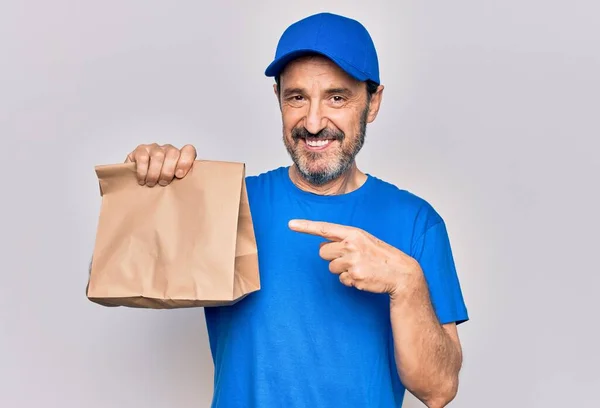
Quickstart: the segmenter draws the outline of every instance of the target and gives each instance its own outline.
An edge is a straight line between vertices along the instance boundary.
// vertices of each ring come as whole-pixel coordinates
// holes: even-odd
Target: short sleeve
[[[461,324],[469,319],[460,284],[445,223],[439,218],[433,225],[429,226],[413,244],[412,255],[419,263],[426,279],[434,309],[441,324],[452,323]]]

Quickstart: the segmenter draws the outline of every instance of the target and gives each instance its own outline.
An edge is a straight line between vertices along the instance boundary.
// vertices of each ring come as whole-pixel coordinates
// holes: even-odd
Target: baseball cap
[[[360,81],[370,80],[380,85],[378,57],[372,38],[364,26],[356,20],[340,15],[325,12],[312,15],[298,21],[289,26],[282,35],[278,43],[274,59],[264,72],[267,77],[277,77],[287,64],[294,59],[307,54],[320,54],[330,59],[349,75]]]

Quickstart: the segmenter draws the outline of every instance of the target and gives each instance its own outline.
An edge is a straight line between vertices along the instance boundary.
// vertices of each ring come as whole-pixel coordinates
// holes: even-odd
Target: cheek
[[[282,110],[282,119],[283,127],[287,133],[285,134],[290,133],[292,129],[299,126],[304,118],[303,109],[294,108],[285,108],[285,106]]]
[[[346,110],[338,110],[340,111],[333,110],[328,116],[332,124],[346,135],[346,139],[354,139],[358,133],[359,127],[359,118],[354,111]]]

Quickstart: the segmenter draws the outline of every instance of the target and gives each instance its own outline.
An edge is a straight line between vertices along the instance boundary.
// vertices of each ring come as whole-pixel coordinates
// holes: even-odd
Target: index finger
[[[341,241],[345,239],[354,231],[353,227],[346,226],[327,222],[304,220],[296,220],[298,219],[289,221],[289,227],[294,231],[323,237],[324,238],[335,241]]]

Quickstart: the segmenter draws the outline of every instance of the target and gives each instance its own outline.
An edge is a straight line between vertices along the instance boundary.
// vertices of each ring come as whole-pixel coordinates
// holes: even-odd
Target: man
[[[468,319],[444,222],[428,202],[358,169],[354,159],[363,145],[367,123],[375,121],[382,99],[377,54],[369,33],[357,20],[323,12],[306,18],[289,27],[280,38],[274,61],[267,67],[265,75],[275,77],[274,91],[282,114],[284,143],[294,164],[247,178],[247,187],[257,240],[262,288],[233,306],[204,309],[215,368],[213,407],[401,407],[406,388],[429,407],[443,407],[456,396],[462,354],[456,326]],[[140,183],[152,187],[185,176],[196,157],[196,148],[188,145],[179,150],[169,145],[139,145],[126,159],[135,162]]]

